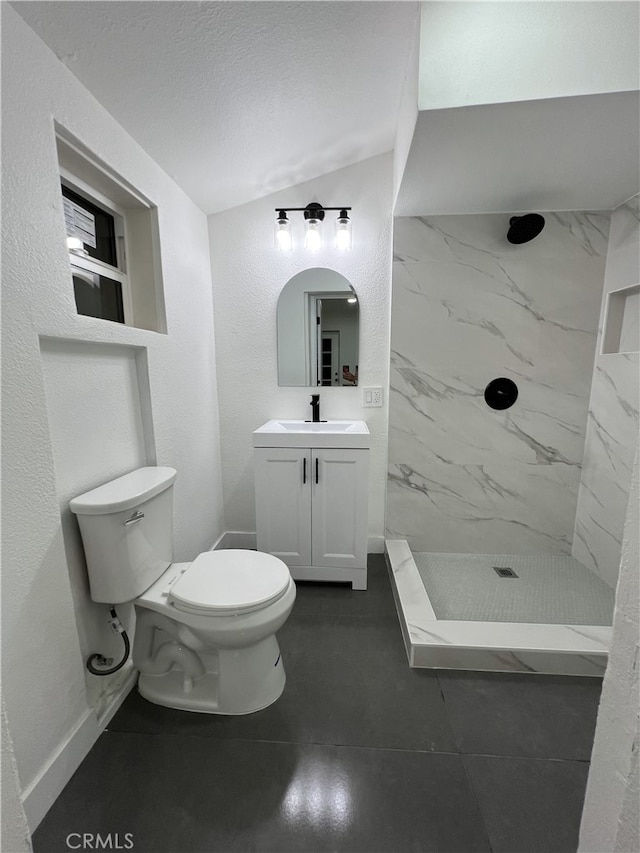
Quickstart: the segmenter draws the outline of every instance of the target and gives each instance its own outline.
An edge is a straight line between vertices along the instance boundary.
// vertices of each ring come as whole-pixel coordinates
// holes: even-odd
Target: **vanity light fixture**
[[[280,210],[276,219],[275,234],[275,245],[277,250],[283,252],[290,252],[293,246],[290,223],[285,210]]]
[[[339,211],[335,226],[335,248],[341,251],[350,249],[352,240],[351,229],[351,221],[348,215],[349,207],[324,207],[315,201],[303,208],[276,208],[276,248],[280,251],[289,252],[292,247],[292,239],[289,220],[287,216],[288,212],[303,212],[305,224],[305,235],[304,246],[308,251],[315,252],[319,251],[322,245],[321,225],[327,211]]]

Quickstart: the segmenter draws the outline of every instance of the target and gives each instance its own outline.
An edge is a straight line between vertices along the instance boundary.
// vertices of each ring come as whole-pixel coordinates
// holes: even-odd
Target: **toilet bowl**
[[[237,715],[258,711],[276,701],[285,687],[285,673],[276,635],[291,612],[296,596],[295,584],[285,563],[271,555],[255,551],[234,549],[203,552],[190,563],[173,563],[172,506],[172,487],[176,477],[175,469],[147,467],[133,472],[71,500],[71,510],[77,515],[86,555],[92,599],[111,604],[134,603],[136,616],[133,663],[140,673],[138,689],[151,702],[169,707],[205,713]]]
[[[270,555],[254,551],[223,550],[201,553],[193,563],[175,563],[147,590],[135,600],[136,628],[133,649],[133,664],[141,673],[138,684],[139,692],[152,702],[174,708],[220,714],[243,714],[263,709],[278,699],[285,687],[285,671],[275,635],[289,616],[295,600],[295,584],[285,564]],[[177,662],[172,657],[181,648],[181,660]]]

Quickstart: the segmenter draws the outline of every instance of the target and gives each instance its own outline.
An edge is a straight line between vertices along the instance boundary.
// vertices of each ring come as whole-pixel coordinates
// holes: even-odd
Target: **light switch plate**
[[[369,387],[367,388],[363,388],[363,407],[382,407],[382,387]]]

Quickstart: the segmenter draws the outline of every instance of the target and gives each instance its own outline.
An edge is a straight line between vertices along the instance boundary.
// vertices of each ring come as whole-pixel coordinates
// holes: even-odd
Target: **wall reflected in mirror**
[[[322,268],[313,268],[301,272],[289,280],[280,294],[277,311],[278,384],[282,386],[315,387],[321,386],[355,387],[358,383],[359,306],[356,293],[347,279],[333,270]]]

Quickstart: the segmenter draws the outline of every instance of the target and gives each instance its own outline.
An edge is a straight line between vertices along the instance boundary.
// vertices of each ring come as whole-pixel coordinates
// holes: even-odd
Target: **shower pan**
[[[410,667],[525,672],[590,676],[602,676],[606,667],[614,603],[614,591],[571,556],[489,555],[412,552],[406,540],[386,539],[385,548],[392,587]]]
[[[522,200],[520,212],[399,216],[394,218],[386,510],[386,552],[410,665],[417,667],[601,675],[606,667],[628,480],[637,430],[637,382],[635,342],[608,345],[602,334],[609,293],[638,283],[625,264],[636,246],[637,207],[621,214],[610,241],[611,214],[591,211],[528,212]]]

